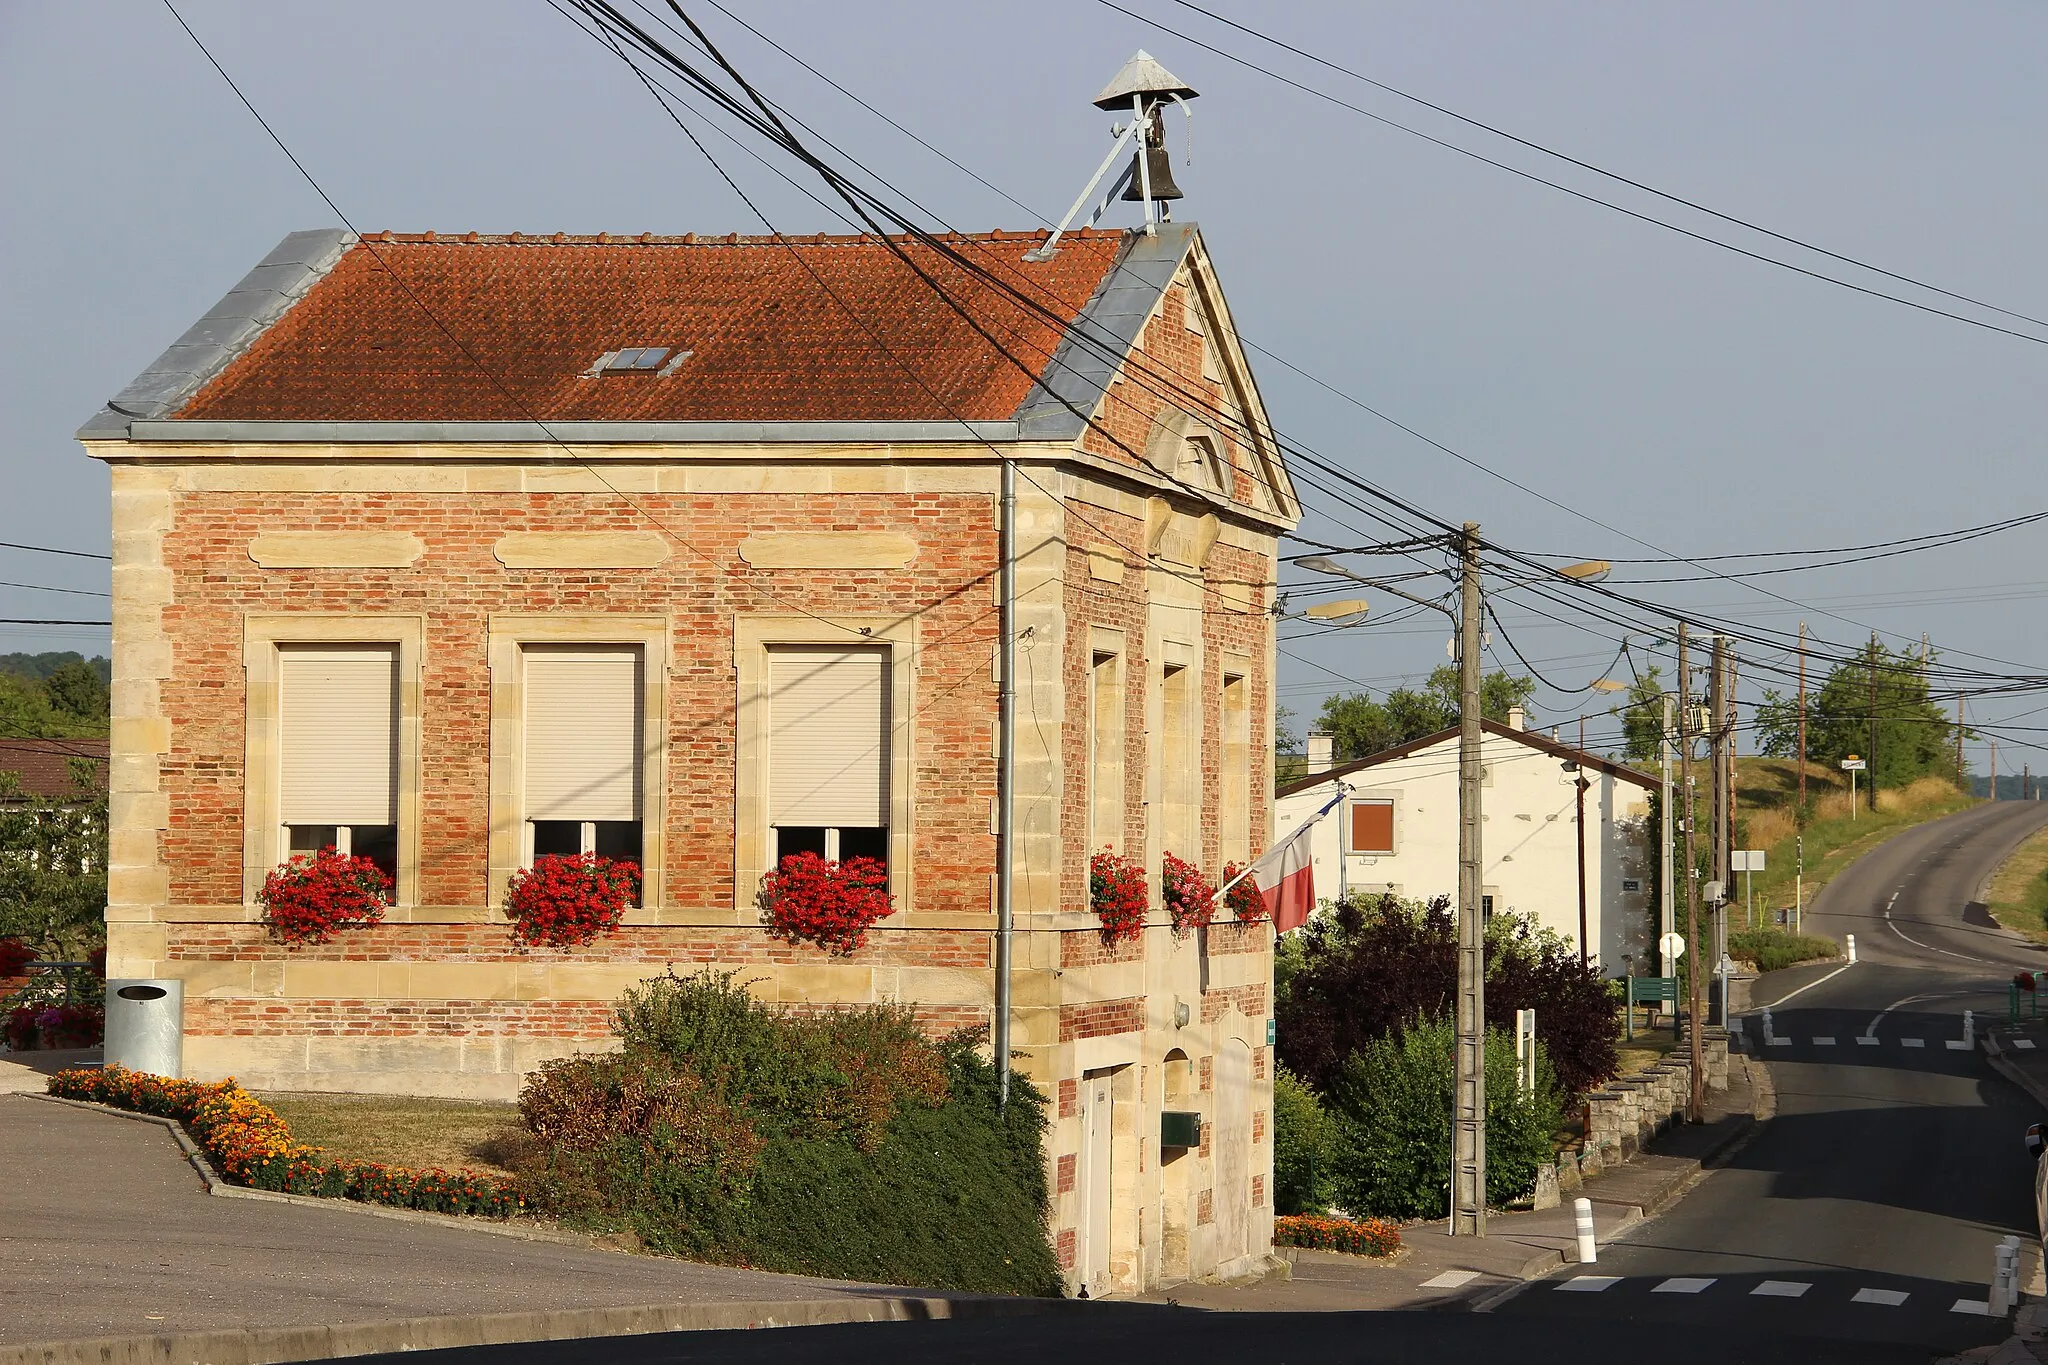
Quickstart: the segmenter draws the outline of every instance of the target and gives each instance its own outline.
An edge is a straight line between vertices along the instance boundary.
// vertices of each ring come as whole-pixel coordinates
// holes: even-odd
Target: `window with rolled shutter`
[[[1350,807],[1350,838],[1349,851],[1356,853],[1390,855],[1394,852],[1394,803],[1390,800],[1368,800],[1353,801]]]
[[[534,646],[524,648],[524,815],[529,822],[635,822],[641,820],[642,650],[637,646]]]
[[[778,832],[778,856],[809,847],[830,857],[885,856],[890,803],[889,737],[890,719],[889,655],[886,649],[792,646],[769,650],[769,822]]]
[[[392,826],[397,819],[397,647],[393,645],[291,645],[279,647],[281,823],[290,826]]]

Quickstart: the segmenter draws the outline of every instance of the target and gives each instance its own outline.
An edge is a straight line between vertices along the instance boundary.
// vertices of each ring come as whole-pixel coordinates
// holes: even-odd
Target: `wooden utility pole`
[[[1956,786],[1960,792],[1964,789],[1965,776],[1964,753],[1964,698],[1959,694],[1957,698],[1956,741]]]
[[[1802,620],[1799,627],[1798,680],[1797,725],[1798,805],[1802,824],[1807,799],[1806,786],[1806,721],[1807,717],[1806,694],[1806,625]]]
[[[1456,1035],[1451,1235],[1485,1236],[1486,1200],[1483,923],[1482,918],[1483,877],[1481,807],[1481,609],[1478,523],[1466,522],[1459,543],[1461,566],[1461,613],[1459,623],[1460,716],[1459,939],[1455,1017]]]
[[[1704,1061],[1701,1025],[1703,986],[1699,940],[1698,888],[1695,842],[1695,787],[1692,772],[1692,749],[1688,625],[1681,620],[1677,634],[1677,671],[1679,686],[1679,734],[1684,813],[1686,948],[1693,958],[1689,971],[1688,1014],[1690,1072],[1689,1121],[1702,1122],[1704,1095]]]

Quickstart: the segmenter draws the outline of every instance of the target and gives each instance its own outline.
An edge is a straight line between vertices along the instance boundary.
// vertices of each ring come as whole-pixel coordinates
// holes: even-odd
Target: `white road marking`
[[[2014,1048],[2031,1050],[2035,1048],[2035,1043],[2032,1039],[2022,1038],[2014,1038],[2009,1041]]]
[[[1654,1287],[1651,1292],[1659,1293],[1699,1294],[1717,1281],[1712,1277],[1675,1277],[1666,1280]]]
[[[1909,1292],[1883,1289],[1862,1288],[1852,1298],[1852,1303],[1867,1303],[1885,1306],[1899,1306],[1909,1298]]]
[[[1904,1047],[1911,1048],[1922,1048],[1926,1045],[1923,1039],[1913,1038],[1905,1038],[1900,1040]]]
[[[1602,1276],[1577,1276],[1558,1285],[1557,1290],[1565,1292],[1601,1292],[1620,1282],[1620,1277]]]
[[[1811,1287],[1810,1282],[1793,1282],[1773,1280],[1765,1280],[1751,1291],[1752,1296],[1795,1298],[1802,1297]]]
[[[1954,1039],[1945,1040],[1945,1047],[1949,1050],[1969,1050],[1972,1045],[1962,1040]]]
[[[1461,1287],[1478,1277],[1478,1272],[1453,1270],[1444,1272],[1421,1284],[1420,1288],[1441,1289],[1453,1289]]]
[[[1770,1046],[1777,1047],[1787,1047],[1792,1046],[1794,1040],[1788,1037],[1773,1037],[1768,1040]]]
[[[1816,1036],[1811,1040],[1814,1045],[1819,1046],[1830,1047],[1836,1045],[1836,1039],[1831,1036]]]
[[[1950,1311],[1954,1313],[1988,1316],[1990,1312],[1988,1301],[1959,1299],[1952,1306]]]
[[[1867,1035],[1856,1037],[1855,1041],[1858,1045],[1867,1046],[1873,1046],[1878,1045],[1879,1041],[1875,1036]]]
[[[1757,1010],[1777,1008],[1800,994],[1832,979],[1848,969],[1849,964],[1844,964],[1823,976],[1797,988],[1772,1003],[1752,1006]]]

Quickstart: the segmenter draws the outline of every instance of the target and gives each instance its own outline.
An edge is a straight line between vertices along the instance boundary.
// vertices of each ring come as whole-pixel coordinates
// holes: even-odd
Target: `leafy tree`
[[[1853,657],[1836,665],[1807,697],[1807,759],[1832,764],[1853,754],[1868,761],[1867,779],[1872,788],[1903,786],[1922,776],[1952,774],[1955,737],[1954,722],[1930,696],[1922,658],[1872,640]],[[1759,749],[1768,757],[1797,757],[1799,716],[1797,700],[1767,688],[1755,714]]]
[[[109,712],[110,687],[94,667],[81,659],[63,662],[44,679],[43,688],[55,709],[74,720],[106,727]]]
[[[1663,737],[1663,687],[1660,667],[1653,665],[1629,687],[1627,704],[1610,710],[1610,714],[1618,715],[1622,720],[1624,739],[1623,757],[1633,763],[1655,762],[1660,756]]]
[[[1459,674],[1455,666],[1447,664],[1434,669],[1421,689],[1395,688],[1377,703],[1365,692],[1325,698],[1318,720],[1318,731],[1333,735],[1338,758],[1360,758],[1458,725],[1461,712]],[[1537,686],[1532,679],[1498,671],[1481,678],[1481,713],[1490,720],[1505,721],[1511,708],[1525,705]]]
[[[19,937],[51,960],[78,960],[105,941],[104,911],[107,889],[107,800],[98,789],[94,762],[82,759],[72,762],[73,794],[67,799],[28,798],[12,773],[0,772],[0,937]]]

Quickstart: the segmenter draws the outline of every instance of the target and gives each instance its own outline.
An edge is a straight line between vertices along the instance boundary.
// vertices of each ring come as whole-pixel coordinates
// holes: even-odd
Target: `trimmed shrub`
[[[1392,1256],[1402,1245],[1399,1227],[1382,1219],[1353,1220],[1313,1215],[1283,1215],[1274,1220],[1274,1244],[1378,1257]]]
[[[1280,1060],[1320,1093],[1329,1095],[1349,1058],[1370,1042],[1397,1033],[1411,1019],[1445,1017],[1452,1012],[1456,979],[1456,917],[1447,897],[1424,902],[1385,895],[1342,899],[1330,913],[1314,915],[1295,946],[1276,953],[1276,1000]],[[1583,1094],[1616,1074],[1616,1007],[1611,989],[1593,964],[1581,965],[1574,945],[1525,916],[1497,912],[1486,926],[1487,1023],[1512,1029],[1517,1009],[1536,1009],[1538,1033],[1566,1094]]]
[[[1352,1212],[1397,1219],[1444,1217],[1449,1205],[1450,1136],[1454,1094],[1454,1028],[1447,1020],[1414,1021],[1396,1035],[1369,1042],[1345,1063],[1328,1100],[1332,1131],[1329,1190],[1333,1203]],[[1513,1036],[1490,1028],[1485,1043],[1487,1202],[1499,1207],[1530,1193],[1540,1164],[1553,1158],[1552,1138],[1561,1120],[1554,1079],[1539,1045],[1538,1088],[1532,1096],[1517,1091]]]
[[[521,1111],[538,1142],[520,1170],[537,1207],[585,1227],[629,1229],[656,1252],[765,1269],[984,1292],[1058,1294],[1061,1277],[1045,1232],[1050,1203],[1044,1168],[1045,1101],[1032,1086],[1013,1076],[1008,1108],[997,1108],[995,1072],[966,1034],[935,1045],[920,1034],[910,1010],[886,1007],[842,1008],[796,1016],[755,1001],[733,972],[704,972],[684,979],[668,974],[627,992],[614,1017],[624,1054],[553,1062],[528,1080]]]
[[[1840,954],[1840,947],[1831,939],[1812,935],[1795,935],[1775,928],[1731,933],[1728,937],[1728,951],[1731,958],[1751,963],[1761,972],[1775,971],[1803,962],[1835,957]]]
[[[1274,1078],[1274,1208],[1279,1215],[1320,1214],[1328,1205],[1330,1123],[1317,1096],[1293,1072],[1277,1067]]]

